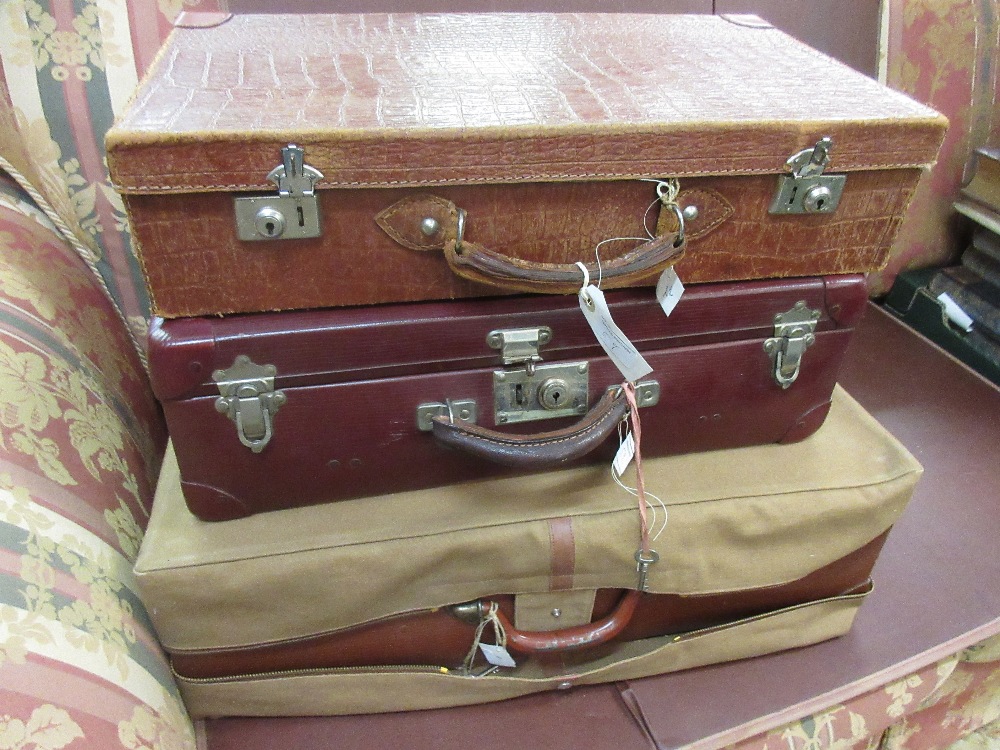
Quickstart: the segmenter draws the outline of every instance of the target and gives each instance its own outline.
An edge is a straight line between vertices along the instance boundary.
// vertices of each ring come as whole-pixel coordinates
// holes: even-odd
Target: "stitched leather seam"
[[[397,215],[412,206],[415,201],[408,202],[404,199],[383,210],[376,218],[380,225],[396,242],[410,248],[420,250],[436,250],[444,247],[445,242],[426,242],[414,241],[395,228],[392,224],[392,219]],[[426,196],[418,200],[427,203],[432,203],[443,208],[450,217],[453,213],[451,202],[436,196]]]
[[[489,184],[497,182],[546,181],[570,181],[591,178],[614,177],[625,179],[651,178],[650,174],[625,172],[590,172],[586,173],[574,173],[519,175],[514,177],[446,178],[418,180],[356,181],[322,181],[317,183],[317,187],[385,187],[452,184]],[[268,190],[268,185],[245,183],[210,185],[147,185],[116,182],[111,185],[117,191],[150,191],[170,193],[217,190]],[[701,170],[671,170],[669,176],[737,177],[743,175],[774,174],[784,174],[769,168],[752,168],[723,172],[712,173]],[[862,165],[847,171],[870,171],[886,169],[923,168],[926,164],[904,163]],[[480,169],[491,169],[488,165]]]
[[[446,417],[435,417],[434,419],[445,426],[451,428],[457,432],[466,432],[480,441],[500,446],[529,447],[554,445],[578,439],[595,431],[610,417],[614,416],[614,410],[613,405],[611,410],[589,427],[563,438],[555,439],[545,439],[522,441],[493,438],[466,431],[457,426],[444,421]]]

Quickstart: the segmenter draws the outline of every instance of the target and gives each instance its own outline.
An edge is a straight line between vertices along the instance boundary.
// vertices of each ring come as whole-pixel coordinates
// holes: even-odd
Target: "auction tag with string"
[[[627,381],[635,382],[652,372],[653,368],[649,365],[625,334],[616,326],[602,291],[595,286],[587,284],[579,292],[579,302],[584,315],[599,342],[609,357],[621,372]]]
[[[631,462],[635,454],[635,442],[633,437],[633,433],[629,431],[621,443],[611,466],[619,478],[623,476],[627,468]]]
[[[512,668],[516,667],[516,663],[504,646],[480,643],[479,647],[487,661],[492,665],[496,666]]]
[[[669,267],[662,272],[656,287],[656,297],[665,315],[669,316],[678,303],[684,291],[684,287],[677,273],[673,267]]]

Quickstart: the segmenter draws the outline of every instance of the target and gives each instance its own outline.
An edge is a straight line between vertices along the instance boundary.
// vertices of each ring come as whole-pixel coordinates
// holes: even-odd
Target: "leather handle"
[[[570,294],[579,291],[583,277],[581,270],[576,264],[557,264],[528,261],[507,256],[474,243],[460,242],[456,239],[445,243],[444,254],[451,270],[457,275],[468,280],[500,287],[512,291],[553,294]],[[682,258],[685,246],[683,234],[673,233],[654,238],[619,257],[600,264],[587,264],[588,276],[596,280],[600,274],[602,288],[616,288],[628,286],[640,280],[659,273]]]
[[[583,277],[576,263],[559,264],[528,261],[508,256],[464,239],[465,212],[449,200],[430,194],[415,194],[402,199],[383,210],[375,217],[377,224],[397,242],[408,248],[421,251],[442,250],[451,270],[459,277],[513,291],[554,294],[569,294],[579,291]],[[662,212],[658,228],[660,234],[623,255],[600,264],[592,263],[586,267],[591,278],[601,278],[603,288],[625,287],[660,272],[682,258],[686,244],[683,213],[677,204],[669,204],[672,211]]]
[[[568,428],[529,435],[509,434],[462,422],[452,422],[445,416],[435,417],[431,422],[433,436],[442,443],[497,463],[518,468],[542,468],[559,464],[585,455],[602,443],[615,429],[628,412],[629,407],[622,388],[609,390],[595,407],[581,420]]]
[[[496,615],[506,634],[506,647],[510,650],[522,653],[544,653],[574,651],[594,647],[608,642],[621,633],[630,621],[636,610],[641,594],[635,590],[629,590],[622,597],[613,611],[601,620],[588,624],[550,631],[518,631],[498,607]],[[483,606],[487,612],[492,603],[486,602]]]

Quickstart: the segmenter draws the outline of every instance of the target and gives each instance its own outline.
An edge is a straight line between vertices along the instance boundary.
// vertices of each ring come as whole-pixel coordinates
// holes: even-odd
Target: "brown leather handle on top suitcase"
[[[404,198],[378,214],[376,221],[387,234],[405,247],[423,250],[442,250],[451,271],[462,278],[512,291],[553,294],[571,294],[578,290],[583,277],[578,266],[572,263],[548,263],[522,260],[465,240],[467,212],[448,200],[432,194],[420,194]],[[649,239],[621,256],[603,262],[586,264],[588,277],[600,278],[603,288],[618,288],[628,286],[662,271],[683,258],[686,241],[683,215],[678,205],[660,193],[665,208],[673,212],[673,224],[676,228]]]
[[[461,449],[473,455],[503,465],[521,468],[538,468],[560,464],[583,456],[595,449],[612,433],[628,412],[629,406],[621,387],[609,389],[598,404],[581,420],[568,428],[528,435],[504,433],[465,422],[452,420],[447,416],[435,417],[432,421],[432,435],[443,444]]]

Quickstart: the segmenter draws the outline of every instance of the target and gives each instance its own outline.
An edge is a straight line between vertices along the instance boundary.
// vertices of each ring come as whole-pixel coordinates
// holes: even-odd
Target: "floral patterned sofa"
[[[0,499],[0,748],[211,748],[211,731],[189,720],[150,621],[135,592],[131,566],[139,548],[166,439],[165,428],[145,375],[141,339],[148,310],[119,202],[107,182],[101,137],[181,7],[180,0],[8,0],[0,4]],[[1000,747],[1000,638],[995,637],[852,701],[740,743],[740,747],[801,749]],[[953,95],[964,79],[957,60],[932,51],[967,34],[996,39],[996,20],[971,2],[894,2],[896,43],[908,34],[917,57],[890,60],[889,70],[916,89],[926,85],[925,66],[950,77],[924,99]],[[955,186],[973,137],[961,127],[924,203],[938,206]],[[929,258],[912,238],[897,254],[896,264]],[[966,102],[947,114],[974,119]],[[908,225],[911,236],[929,236]]]

